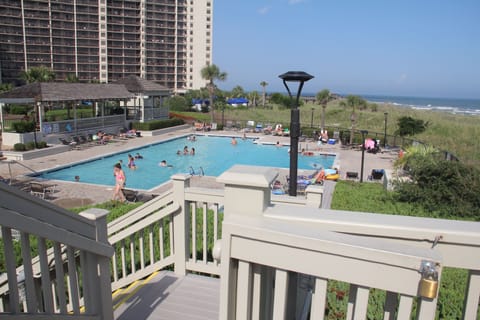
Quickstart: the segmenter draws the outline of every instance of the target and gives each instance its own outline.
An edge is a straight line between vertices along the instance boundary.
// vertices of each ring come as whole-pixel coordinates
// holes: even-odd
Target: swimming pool
[[[41,173],[39,177],[47,179],[70,181],[75,181],[75,176],[79,176],[80,182],[102,185],[114,185],[113,165],[121,160],[127,179],[127,188],[150,190],[168,181],[173,174],[180,173],[190,173],[199,174],[203,171],[206,176],[218,176],[235,164],[266,166],[285,168],[289,168],[289,158],[288,147],[277,147],[273,145],[256,144],[252,139],[241,140],[237,139],[238,145],[231,145],[231,138],[208,136],[196,136],[196,141],[191,141],[184,138],[180,138],[123,152],[82,163]],[[328,168],[332,166],[335,159],[335,155],[299,156],[298,161],[298,169],[313,169],[321,167]],[[135,161],[137,167],[136,171],[127,169],[128,154],[134,155],[139,152],[144,157]],[[177,150],[182,151],[186,145],[188,149],[195,148],[195,155],[177,155]],[[159,165],[163,159],[173,167],[163,167]]]

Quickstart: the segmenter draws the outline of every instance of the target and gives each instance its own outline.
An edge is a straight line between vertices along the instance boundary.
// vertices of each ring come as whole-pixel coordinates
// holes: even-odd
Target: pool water
[[[289,147],[277,147],[273,145],[256,144],[252,139],[237,139],[238,145],[231,145],[231,138],[206,136],[197,136],[195,141],[191,141],[184,138],[180,138],[128,151],[59,169],[41,173],[40,177],[47,179],[74,181],[77,175],[80,182],[102,185],[114,185],[113,165],[121,160],[126,177],[126,188],[149,190],[158,186],[169,180],[174,173],[190,173],[199,174],[203,173],[208,176],[217,176],[236,164],[277,167],[282,168],[289,168]],[[332,166],[335,159],[335,155],[298,156],[298,169],[305,169],[328,168]],[[144,158],[135,160],[137,170],[131,170],[127,167],[128,161],[128,154],[134,155],[139,152]],[[195,155],[183,155],[183,150],[186,145],[188,149],[195,148]],[[166,161],[169,166],[165,167],[159,166],[162,160]],[[177,150],[181,151],[182,155],[177,155]]]

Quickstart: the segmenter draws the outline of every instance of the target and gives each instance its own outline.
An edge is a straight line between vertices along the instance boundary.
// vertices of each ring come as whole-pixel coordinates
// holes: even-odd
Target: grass
[[[96,208],[108,210],[109,214],[107,216],[107,223],[108,223],[135,209],[143,204],[142,202],[128,203],[124,203],[109,201],[104,203],[92,205],[84,206],[70,209],[68,210],[75,213],[79,213],[88,209],[92,208]]]

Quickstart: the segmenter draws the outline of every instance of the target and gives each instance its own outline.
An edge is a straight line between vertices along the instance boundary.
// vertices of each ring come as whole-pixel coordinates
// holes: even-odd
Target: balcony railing
[[[338,211],[320,209],[323,187],[313,186],[307,188],[305,197],[272,196],[270,188],[278,173],[273,168],[235,166],[216,179],[225,185],[223,189],[213,189],[190,186],[190,175],[173,175],[173,189],[116,220],[108,225],[108,241],[115,248],[110,268],[112,272],[112,289],[120,288],[161,268],[172,266],[177,274],[182,275],[191,272],[221,276],[220,319],[308,319],[323,319],[331,293],[331,282],[339,281],[349,286],[344,313],[339,313],[339,317],[349,319],[365,319],[369,306],[371,287],[386,293],[382,316],[386,319],[410,319],[416,302],[416,319],[434,319],[437,305],[437,291],[431,286],[426,294],[423,285],[426,281],[439,286],[444,266],[469,270],[468,286],[465,293],[464,319],[476,319],[480,292],[480,223]],[[21,269],[14,270],[13,250],[6,257],[9,286],[0,281],[0,295],[4,306],[16,289],[16,273]],[[14,209],[27,215],[59,209],[24,195],[23,205]],[[41,285],[48,282],[44,257],[25,264],[25,270],[32,269],[31,276]],[[10,228],[37,235],[25,225],[17,223],[1,212],[2,233],[9,235]],[[67,255],[59,256],[46,265],[57,270],[56,264],[75,260]],[[46,291],[27,292],[34,286],[25,286],[27,298],[36,295],[37,302],[47,295]],[[0,191],[1,201],[11,206],[9,191],[2,187]],[[63,224],[65,234],[78,232],[89,225],[72,228],[67,224]],[[48,222],[54,216],[44,215],[41,220]],[[79,303],[93,302],[86,295]],[[22,235],[22,246],[28,236]],[[25,255],[23,261],[31,261],[30,257]],[[78,244],[68,243],[76,248]]]
[[[35,198],[24,192],[1,184],[0,189],[0,197],[2,204],[0,211],[2,250],[5,255],[5,273],[0,275],[0,318],[19,319],[24,317],[34,319],[60,317],[64,319],[85,319],[85,315],[90,315],[94,319],[113,319],[112,302],[110,283],[109,259],[113,253],[112,247],[108,244],[106,236],[106,210],[94,210],[76,215],[42,200]],[[21,257],[24,263],[21,267],[16,268],[16,262]],[[31,254],[35,250],[39,255],[32,260]],[[20,256],[14,256],[18,251]]]

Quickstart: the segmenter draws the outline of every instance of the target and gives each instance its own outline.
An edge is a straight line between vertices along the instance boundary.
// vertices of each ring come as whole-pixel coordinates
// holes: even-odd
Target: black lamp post
[[[364,182],[363,181],[364,171],[364,163],[365,145],[365,135],[369,133],[368,132],[367,130],[361,130],[362,138],[362,151],[361,162],[361,166],[360,183]]]
[[[290,157],[289,180],[289,196],[297,196],[297,181],[298,159],[298,147],[300,131],[300,123],[298,106],[299,104],[299,100],[304,83],[314,77],[314,76],[302,71],[290,71],[278,76],[282,79],[282,80],[292,102],[290,130]],[[286,82],[299,82],[299,84],[295,101],[294,101],[290,90]]]
[[[313,124],[314,112],[314,108],[311,108],[312,113],[311,114],[311,128],[313,128]]]
[[[384,149],[386,147],[387,137],[387,122],[388,112],[385,112],[384,115],[384,141],[383,145]]]

